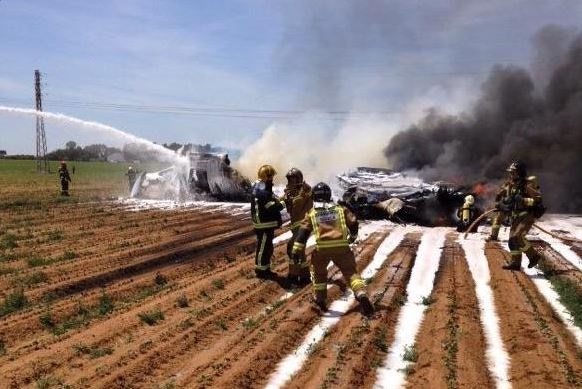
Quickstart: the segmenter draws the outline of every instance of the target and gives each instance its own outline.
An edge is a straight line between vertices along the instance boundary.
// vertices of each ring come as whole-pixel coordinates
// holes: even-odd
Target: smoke
[[[546,202],[553,211],[570,212],[582,212],[582,33],[572,37],[572,31],[552,26],[541,29],[534,39],[536,57],[531,72],[515,66],[495,66],[482,86],[479,98],[471,109],[459,115],[443,115],[432,109],[426,116],[406,130],[393,136],[385,150],[385,155],[392,167],[401,170],[415,169],[426,179],[459,179],[470,181],[483,179],[496,180],[502,178],[505,168],[512,159],[521,159],[528,165],[528,174],[538,176]]]
[[[284,174],[292,167],[298,167],[303,173],[307,182],[330,181],[334,175],[357,166],[384,166],[386,162],[382,152],[383,140],[387,134],[396,132],[397,126],[393,125],[388,122],[372,118],[349,118],[340,126],[332,122],[327,124],[308,116],[294,122],[278,123],[273,124],[266,129],[261,138],[244,150],[240,158],[236,163],[236,167],[245,175],[249,177],[255,177],[259,166],[267,163],[273,165],[280,175],[276,179],[280,182],[284,182]]]

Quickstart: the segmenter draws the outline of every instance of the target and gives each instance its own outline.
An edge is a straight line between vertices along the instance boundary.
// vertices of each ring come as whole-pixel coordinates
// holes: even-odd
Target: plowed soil
[[[286,280],[287,261],[284,241],[275,247],[273,270],[280,276],[273,280],[258,280],[253,273],[255,237],[246,211],[209,204],[169,209],[139,209],[118,202],[58,203],[52,207],[0,209],[0,296],[5,301],[0,318],[0,388],[54,387],[93,388],[263,388],[281,360],[294,352],[321,317],[310,305],[311,286],[293,287]],[[399,313],[424,229],[411,229],[367,284],[377,310],[372,318],[363,317],[356,303],[320,341],[312,344],[306,361],[285,385],[290,388],[372,388],[376,383],[376,369],[381,366],[394,337]],[[419,359],[408,370],[407,385],[411,388],[494,387],[485,356],[485,338],[481,325],[475,286],[456,233],[452,229],[443,249],[433,291],[427,299],[424,319],[415,341]],[[582,380],[582,355],[573,338],[528,277],[521,273],[500,270],[508,254],[497,245],[487,244],[486,251],[502,337],[511,359],[510,378],[513,387],[576,387]],[[371,262],[381,243],[397,228],[408,228],[386,222],[354,246],[359,271]],[[581,275],[556,252],[542,243],[554,268],[576,282],[582,282]],[[347,285],[333,265],[329,271],[328,301],[341,298]],[[27,304],[6,310],[19,290],[25,293]]]

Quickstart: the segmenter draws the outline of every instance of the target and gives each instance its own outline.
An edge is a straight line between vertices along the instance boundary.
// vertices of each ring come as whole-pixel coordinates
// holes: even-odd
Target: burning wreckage
[[[227,156],[219,154],[210,153],[190,152],[187,158],[189,163],[182,165],[176,165],[157,172],[147,173],[141,173],[133,186],[131,196],[134,197],[154,199],[167,199],[171,198],[183,200],[187,199],[242,202],[250,201],[250,192],[251,182],[231,166]]]
[[[444,182],[427,183],[418,178],[388,169],[359,167],[356,171],[336,176],[341,188],[345,191],[340,202],[357,215],[359,219],[388,219],[396,223],[411,224],[416,224],[424,226],[456,226],[460,231],[464,231],[482,212],[480,208],[478,194],[467,188],[453,184]],[[469,206],[468,219],[464,218],[459,210],[465,206]]]
[[[465,202],[468,195],[472,195],[478,202],[471,204],[470,222],[474,220],[481,212],[477,195],[466,188],[445,182],[427,183],[416,177],[388,169],[363,167],[359,167],[355,171],[337,176],[340,189],[344,191],[339,203],[346,206],[362,220],[372,220],[387,219],[397,223],[427,226],[456,226],[465,231],[469,223],[463,223],[459,211]],[[232,167],[224,155],[209,153],[190,153],[188,166],[173,166],[157,172],[140,174],[132,190],[132,197],[160,199],[177,198],[183,200],[187,199],[243,202],[250,201],[251,182]]]

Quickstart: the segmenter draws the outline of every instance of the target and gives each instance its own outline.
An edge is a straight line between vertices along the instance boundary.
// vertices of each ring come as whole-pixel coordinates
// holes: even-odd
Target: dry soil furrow
[[[403,301],[407,282],[413,265],[420,240],[420,234],[408,234],[390,255],[368,286],[375,303],[377,311],[372,320],[364,319],[357,311],[357,306],[344,315],[341,320],[322,341],[313,347],[313,351],[298,374],[291,379],[285,387],[292,388],[317,387],[322,388],[340,387],[344,388],[363,387],[373,381],[375,368],[382,358],[392,337],[401,302]]]
[[[434,288],[430,297],[426,302],[428,306],[416,343],[419,358],[407,379],[407,388],[432,387],[430,388],[459,388],[490,387],[494,384],[489,376],[485,355],[486,347],[484,335],[480,322],[480,314],[473,280],[461,247],[456,241],[458,234],[449,234],[443,249],[439,270],[436,276]]]
[[[202,364],[198,368],[188,367],[186,371],[180,371],[177,383],[189,387],[235,387],[239,388],[260,387],[276,365],[283,357],[297,347],[312,327],[319,319],[319,315],[313,311],[309,304],[311,290],[305,289],[286,301],[274,311],[266,315],[251,328],[236,338],[232,338],[222,343],[224,348],[225,352]],[[364,268],[372,259],[382,240],[382,236],[374,236],[366,241],[358,255],[358,269]],[[331,287],[328,291],[328,300],[332,301],[341,295],[339,288]]]
[[[528,277],[521,272],[504,271],[501,267],[509,258],[509,254],[497,245],[490,244],[486,245],[486,254],[491,272],[491,283],[500,319],[501,334],[511,359],[510,379],[514,388],[548,387],[557,388],[570,388],[582,384],[582,361],[577,353],[576,345],[570,334]]]

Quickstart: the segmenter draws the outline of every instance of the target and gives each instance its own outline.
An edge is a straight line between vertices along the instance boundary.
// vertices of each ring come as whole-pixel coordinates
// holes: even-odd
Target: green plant
[[[73,251],[67,250],[59,257],[59,260],[71,260],[77,257],[77,253]]]
[[[1,356],[5,355],[7,351],[6,348],[5,342],[1,339],[0,340],[0,356]]]
[[[57,241],[62,239],[63,238],[63,234],[61,230],[52,230],[54,231],[49,231],[47,238],[50,241]]]
[[[99,297],[97,312],[98,310],[99,315],[104,315],[112,311],[114,307],[113,301],[112,300],[110,296],[106,293],[105,289],[103,289],[100,298]]]
[[[145,311],[138,313],[138,317],[139,317],[141,321],[149,325],[153,325],[157,323],[158,321],[163,320],[164,320],[164,314],[161,310],[157,309],[153,309],[155,310]]]
[[[18,238],[16,235],[9,233],[4,233],[0,238],[0,249],[12,249],[18,247],[18,246],[17,242]]]
[[[435,302],[435,299],[431,296],[423,296],[421,301],[423,305],[428,306]]]
[[[224,280],[219,278],[217,279],[213,279],[211,282],[211,284],[214,288],[219,289],[224,289],[225,286],[224,281]]]
[[[168,283],[168,279],[163,275],[160,273],[156,273],[154,280],[155,284],[158,285],[162,286]]]
[[[39,315],[39,320],[42,326],[47,329],[52,330],[56,327],[56,323],[52,316],[50,309],[47,307],[46,311],[40,316]]]
[[[22,309],[28,304],[28,300],[26,297],[22,288],[19,288],[6,296],[4,301],[0,309],[0,317],[8,314]]]
[[[413,345],[409,345],[405,346],[404,352],[402,355],[403,360],[406,361],[413,362],[417,362],[418,358],[418,352],[415,344],[411,344]]]
[[[242,321],[242,324],[243,328],[248,329],[255,327],[257,324],[257,320],[251,317],[248,317]]]
[[[386,325],[382,325],[377,328],[376,329],[374,333],[373,343],[375,347],[379,350],[383,352],[387,352],[388,350],[387,335],[387,330]]]
[[[182,294],[176,299],[176,305],[181,308],[185,308],[189,306],[189,303],[187,298],[186,295]]]
[[[215,323],[218,328],[224,331],[226,331],[228,328],[225,320],[223,319],[225,318],[218,318]]]
[[[46,265],[51,263],[52,261],[51,259],[42,257],[36,255],[32,256],[31,256],[26,259],[27,265],[30,267],[37,267]]]
[[[40,272],[34,272],[26,277],[23,281],[25,285],[29,286],[34,285],[40,283],[47,282],[48,280],[48,276],[43,272],[38,271]]]

